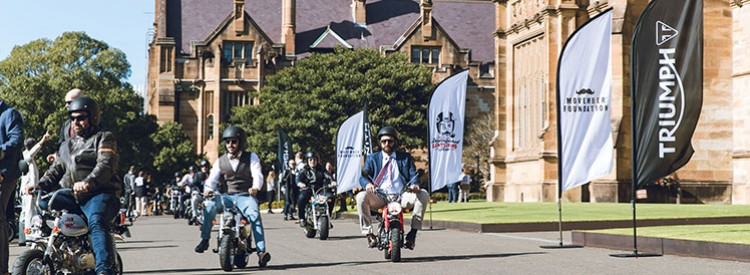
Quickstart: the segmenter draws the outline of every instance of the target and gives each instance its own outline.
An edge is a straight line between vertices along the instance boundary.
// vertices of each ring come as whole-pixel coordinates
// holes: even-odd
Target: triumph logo
[[[658,100],[659,104],[658,123],[659,129],[658,133],[659,145],[659,157],[664,158],[666,154],[670,154],[675,153],[675,148],[673,144],[676,140],[675,133],[681,124],[685,107],[685,93],[682,80],[675,66],[675,48],[659,48],[659,95]],[[679,109],[677,108],[676,103],[679,96]]]
[[[660,21],[656,21],[656,43],[657,45],[661,45],[666,42],[677,36],[679,32],[670,26]]]

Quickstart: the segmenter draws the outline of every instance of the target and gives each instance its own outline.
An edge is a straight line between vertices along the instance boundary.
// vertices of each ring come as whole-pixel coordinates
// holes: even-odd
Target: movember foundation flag
[[[359,186],[359,179],[362,174],[361,169],[364,140],[364,110],[348,118],[339,128],[336,141],[337,165],[337,193],[343,193],[354,189]]]
[[[611,134],[610,115],[612,82],[611,71],[611,38],[612,8],[592,18],[573,33],[566,43],[561,53],[558,68],[558,98],[559,114],[560,163],[561,167],[559,193],[586,183],[598,177],[609,174],[613,165],[613,143]]]
[[[430,177],[433,191],[446,186],[450,182],[456,182],[461,174],[465,102],[468,73],[468,69],[442,81],[435,90],[431,98],[428,109],[429,149]]]
[[[648,183],[672,173],[687,163],[694,151],[691,145],[691,139],[700,115],[702,105],[703,45],[703,0],[654,0],[649,3],[636,24],[633,41],[632,54],[632,83],[634,151],[636,186],[643,187]]]
[[[289,160],[294,158],[293,157],[292,144],[291,140],[283,129],[279,127],[278,130],[278,139],[279,139],[277,155],[279,163],[277,170],[277,173],[285,169]]]

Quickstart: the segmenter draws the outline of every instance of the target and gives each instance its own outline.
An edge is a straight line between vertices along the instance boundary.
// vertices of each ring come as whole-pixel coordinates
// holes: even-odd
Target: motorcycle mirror
[[[18,166],[23,176],[29,172],[29,168],[28,161],[27,163],[24,159],[20,159],[18,163]]]

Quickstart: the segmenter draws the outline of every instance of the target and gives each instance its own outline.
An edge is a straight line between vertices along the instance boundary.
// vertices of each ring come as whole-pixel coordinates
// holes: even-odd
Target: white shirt
[[[137,187],[141,187],[144,186],[145,182],[144,184],[144,178],[142,177],[136,177],[134,181],[134,185]]]
[[[22,153],[24,159],[28,165],[28,173],[22,176],[21,181],[21,192],[25,195],[27,195],[25,186],[30,185],[34,186],[38,183],[39,173],[37,166],[35,162],[34,157],[40,149],[43,142],[41,141],[36,144],[29,150],[24,150]]]
[[[260,161],[258,156],[254,153],[250,152],[250,167],[253,180],[253,184],[252,189],[260,190],[263,180]],[[204,185],[204,188],[208,188],[212,191],[219,190],[218,187],[219,179],[221,175],[221,170],[219,166],[219,158],[213,164],[208,177]],[[236,158],[229,157],[229,162],[233,170],[236,171],[239,164],[240,158],[242,151]]]
[[[461,175],[459,177],[460,184],[465,185],[469,185],[471,180],[470,176],[464,173],[461,173]]]
[[[401,180],[399,176],[399,172],[398,166],[396,160],[396,155],[394,151],[390,156],[385,153],[381,151],[383,158],[382,165],[381,169],[384,169],[389,159],[392,159],[390,165],[390,170],[386,171],[381,180],[379,187],[380,189],[385,191],[387,195],[388,194],[398,194],[403,190],[404,184]]]

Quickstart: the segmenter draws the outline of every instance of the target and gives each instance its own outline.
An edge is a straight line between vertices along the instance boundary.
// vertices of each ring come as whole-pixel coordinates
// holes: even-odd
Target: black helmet
[[[306,160],[307,159],[313,158],[318,159],[318,158],[317,154],[312,150],[308,150],[305,156]]]
[[[398,135],[398,133],[396,129],[390,126],[383,126],[378,132],[378,139],[379,139],[383,136],[390,136],[396,139],[397,140],[399,140]]]
[[[98,126],[100,119],[101,113],[98,104],[91,98],[87,96],[82,96],[84,97],[79,97],[73,100],[70,104],[68,110],[68,114],[78,111],[83,111],[88,114],[90,123],[94,126]]]
[[[29,137],[24,141],[24,145],[26,149],[31,149],[37,142],[35,138],[31,137]]]
[[[194,166],[191,165],[191,167],[190,165],[188,171],[191,172],[195,172],[195,170],[196,170]]]
[[[181,177],[181,174],[179,172],[175,172],[174,176],[177,177]]]
[[[246,138],[246,134],[245,132],[241,127],[237,126],[230,126],[224,130],[222,137],[222,141],[230,138],[234,138],[238,139],[239,143],[238,147],[241,151],[244,147],[244,143]]]
[[[209,164],[207,160],[201,160],[200,165],[200,167],[208,167]]]

